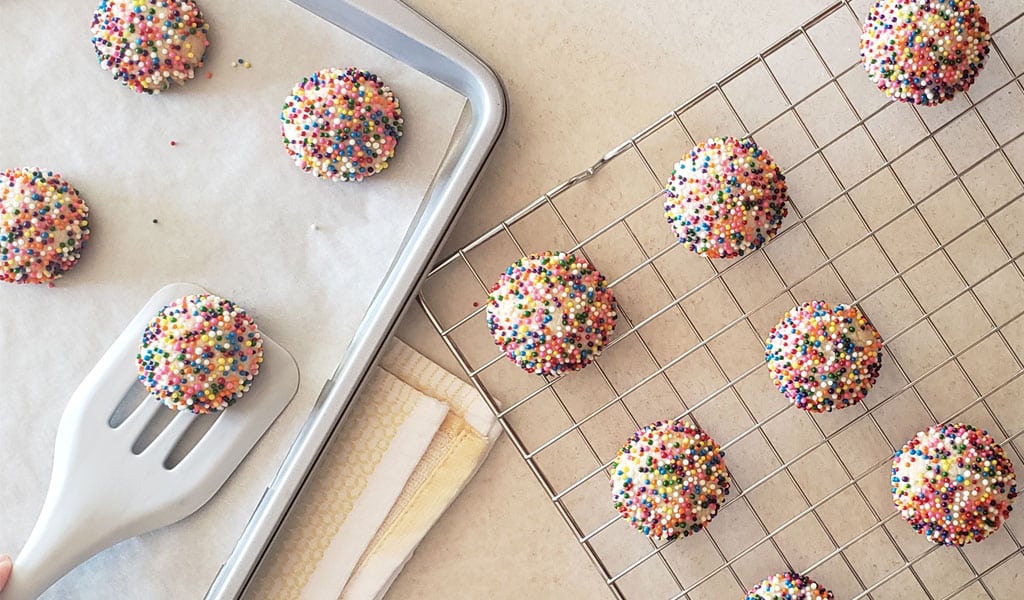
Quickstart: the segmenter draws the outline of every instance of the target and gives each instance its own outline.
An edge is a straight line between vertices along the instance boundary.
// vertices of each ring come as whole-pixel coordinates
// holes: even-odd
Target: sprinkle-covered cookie
[[[613,502],[616,509],[636,529],[654,540],[667,540],[698,533],[712,520],[724,503],[730,484],[722,451],[712,438],[700,428],[683,421],[655,422],[632,435],[611,464],[612,473],[611,484]]]
[[[101,68],[112,72],[114,79],[138,93],[156,94],[174,84],[181,85],[194,77],[196,70],[203,66],[203,60],[208,44],[207,34],[209,27],[194,0],[102,0],[94,13],[91,30],[93,43]]]
[[[914,436],[903,448],[896,452],[892,466],[892,491],[894,503],[902,516],[917,531],[938,544],[959,546],[984,539],[998,529],[1009,515],[1017,493],[1013,466],[1003,450],[987,432],[965,424],[938,424]]]
[[[582,369],[599,354],[610,338],[616,323],[616,303],[611,289],[607,287],[604,277],[583,259],[571,254],[546,252],[521,258],[500,275],[489,296],[486,312],[488,325],[495,342],[511,360],[527,372],[543,374],[557,374]]]
[[[868,13],[860,41],[860,53],[863,65],[872,81],[893,100],[922,105],[935,105],[949,100],[959,91],[967,91],[977,78],[991,49],[989,25],[975,0],[879,0]]]
[[[236,402],[249,388],[261,368],[263,340],[255,322],[240,308],[230,301],[211,294],[197,294],[178,299],[166,306],[148,325],[144,333],[137,358],[139,378],[151,394],[170,408],[201,414],[220,411]]]
[[[674,167],[666,188],[665,216],[679,240],[693,252],[713,258],[733,258],[760,247],[777,233],[788,212],[788,191],[785,178],[769,154],[751,141],[729,137],[712,139],[696,147]]]
[[[89,209],[76,190],[58,174],[38,168],[20,168],[0,171],[0,281],[16,283],[51,283],[73,267],[79,260],[83,246],[90,236],[88,217]]]
[[[789,311],[771,331],[766,341],[766,362],[775,386],[797,407],[807,411],[819,413],[847,407],[862,401],[877,379],[881,367],[882,341],[877,331],[858,308],[840,304],[833,308],[823,301],[815,300],[804,304]]]
[[[748,591],[745,600],[831,600],[835,597],[831,592],[824,588],[808,577],[792,572],[785,572],[773,576],[763,581],[755,587]]]
[[[335,68],[321,70],[297,83],[283,106],[280,119],[284,146],[296,165],[317,177],[334,181],[361,181],[387,168],[402,134],[403,118],[397,97],[375,74],[352,67],[344,70]]]

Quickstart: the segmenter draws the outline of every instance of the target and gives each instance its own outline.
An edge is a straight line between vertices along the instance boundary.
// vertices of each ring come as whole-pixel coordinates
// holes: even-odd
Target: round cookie
[[[611,491],[615,509],[635,528],[654,540],[669,540],[699,532],[712,520],[724,503],[730,484],[722,450],[701,428],[679,420],[653,423],[633,434],[612,463]]]
[[[860,54],[863,65],[872,81],[893,100],[921,105],[935,105],[951,99],[959,91],[967,91],[976,79],[990,51],[989,25],[975,0],[879,0],[868,13],[860,40]]]
[[[604,277],[583,259],[571,254],[546,252],[521,258],[501,274],[490,293],[486,310],[488,326],[495,342],[510,359],[527,372],[554,375],[582,369],[596,357],[607,343],[615,327],[617,310],[613,292],[606,284]]]
[[[90,236],[88,217],[89,209],[76,190],[58,174],[37,168],[21,168],[0,171],[0,281],[23,284],[30,283],[52,283],[75,265],[79,259],[82,248]]]
[[[666,188],[665,215],[678,239],[692,251],[713,258],[735,258],[760,247],[769,239],[775,236],[788,212],[788,191],[785,178],[769,154],[751,141],[727,137],[711,139],[695,148],[674,167]]]
[[[933,426],[913,437],[903,448],[896,452],[892,465],[892,488],[893,500],[902,517],[919,532],[938,544],[959,546],[984,539],[997,530],[1009,515],[1017,493],[1013,466],[1003,450],[987,432],[965,424],[956,423]]]
[[[113,78],[138,93],[156,94],[174,84],[181,85],[193,78],[196,70],[203,66],[203,60],[208,44],[207,34],[209,27],[194,0],[102,0],[94,13],[91,30],[93,43],[100,66],[113,73]]]
[[[833,308],[823,301],[817,300],[805,303],[789,311],[771,331],[766,341],[766,362],[775,386],[798,408],[811,412],[820,413],[848,407],[863,400],[877,379],[881,367],[882,341],[877,331],[858,308],[840,304]]]
[[[824,588],[808,577],[792,572],[787,572],[774,575],[759,584],[747,592],[745,600],[831,600],[835,597],[832,592]]]
[[[344,70],[333,68],[321,70],[298,82],[285,102],[280,117],[283,142],[288,154],[301,169],[320,178],[336,181],[361,181],[386,169],[402,134],[403,122],[399,101],[390,88],[372,73],[353,67]]]
[[[256,324],[243,310],[230,301],[211,294],[196,294],[177,299],[162,309],[145,330],[137,357],[139,379],[153,396],[174,410],[188,410],[197,414],[217,412],[233,404],[248,390],[260,367],[263,341]]]

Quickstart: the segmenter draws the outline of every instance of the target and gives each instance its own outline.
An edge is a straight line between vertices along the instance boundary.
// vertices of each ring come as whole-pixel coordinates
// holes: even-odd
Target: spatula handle
[[[0,594],[0,600],[35,600],[69,571],[90,556],[89,549],[83,548],[64,532],[50,527],[44,527],[41,521],[33,531],[26,545],[14,561],[14,568],[7,586]]]
[[[49,495],[40,516],[24,547],[14,560],[14,567],[8,584],[0,594],[0,600],[35,600],[68,572],[108,545],[109,537],[97,527],[97,522],[84,517],[82,513],[67,506],[58,507]]]

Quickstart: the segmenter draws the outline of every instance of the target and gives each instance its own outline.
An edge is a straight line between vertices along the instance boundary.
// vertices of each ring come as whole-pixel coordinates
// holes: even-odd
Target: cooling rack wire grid
[[[980,2],[993,30],[993,50],[976,85],[953,101],[930,109],[892,103],[872,85],[858,62],[857,41],[868,1],[838,1],[722,79],[438,264],[417,299],[431,322],[498,416],[510,439],[616,598],[716,599],[736,597],[771,573],[789,568],[809,575],[843,598],[1018,599],[1024,570],[1024,517],[1014,514],[995,536],[960,549],[934,546],[901,520],[891,502],[889,471],[892,453],[915,433],[937,422],[962,421],[987,429],[1003,446],[1024,478],[1020,439],[1024,432],[1024,88],[1024,4],[1016,0]],[[507,265],[527,253],[551,249],[580,252],[607,276],[621,306],[616,336],[599,359],[585,370],[552,379],[526,374],[501,355],[487,331],[484,307],[488,288]],[[699,140],[724,135],[748,136],[770,151],[787,176],[793,201],[782,232],[760,250],[733,261],[701,259],[677,243],[663,216],[662,189],[674,163]],[[632,530],[611,506],[608,465],[628,436],[643,424],[674,417],[693,419],[723,445],[733,483],[727,502],[704,533],[657,544]],[[764,337],[785,311],[809,299],[859,304],[886,340],[881,378],[863,404],[815,417],[793,408],[772,386],[764,364]],[[452,299],[478,298],[477,306]]]

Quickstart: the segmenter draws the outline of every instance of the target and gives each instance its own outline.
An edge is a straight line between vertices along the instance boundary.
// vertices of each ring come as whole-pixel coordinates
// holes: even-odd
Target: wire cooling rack
[[[490,406],[519,452],[616,598],[734,598],[771,573],[791,569],[810,575],[842,598],[1018,598],[1024,569],[1023,526],[1015,517],[986,541],[959,549],[934,546],[899,519],[889,496],[891,454],[916,432],[941,421],[965,421],[990,430],[1022,471],[1019,437],[1024,434],[1024,201],[1024,7],[1019,1],[981,2],[994,32],[993,53],[974,88],[940,107],[920,108],[890,102],[871,84],[858,63],[857,42],[867,2],[837,1],[751,60],[446,259],[432,271],[418,302]],[[581,372],[546,378],[525,374],[499,354],[486,329],[485,296],[496,275],[521,255],[550,248],[580,252],[608,277],[621,307],[617,335],[595,363]],[[748,136],[770,151],[787,174],[794,205],[781,233],[760,250],[733,261],[701,259],[677,243],[662,215],[662,188],[674,163],[699,140],[722,135]],[[608,466],[627,436],[644,424],[673,417],[695,420],[724,447],[733,484],[730,497],[705,532],[672,542],[654,543],[630,529],[611,506]],[[886,344],[881,377],[865,403],[817,417],[793,409],[772,386],[764,365],[763,339],[786,310],[808,299],[858,304],[881,331]],[[471,307],[453,301],[477,297]]]

